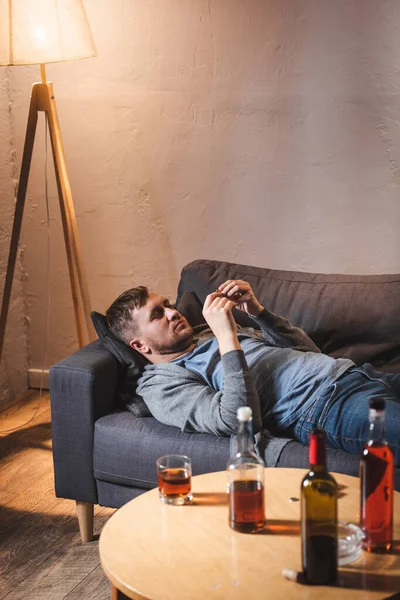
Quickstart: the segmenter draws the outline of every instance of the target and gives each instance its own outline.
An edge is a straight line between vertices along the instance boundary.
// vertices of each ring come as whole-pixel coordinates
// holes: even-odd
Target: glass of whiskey
[[[161,502],[165,504],[176,505],[183,505],[189,503],[193,498],[191,490],[191,478],[192,474],[191,459],[184,455],[167,455],[157,459],[156,463],[158,483],[159,495]]]

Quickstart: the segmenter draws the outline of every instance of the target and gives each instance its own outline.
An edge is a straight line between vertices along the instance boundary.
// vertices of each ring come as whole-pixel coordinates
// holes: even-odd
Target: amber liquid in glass
[[[164,496],[171,498],[182,498],[187,496],[191,490],[191,478],[187,470],[183,468],[169,468],[158,473],[158,486],[160,493]]]
[[[229,516],[230,526],[235,530],[249,534],[263,528],[265,519],[264,512],[264,489],[262,483],[256,480],[238,480],[231,483],[229,489]]]
[[[363,542],[363,548],[370,552],[387,552],[391,549],[393,532],[393,474],[394,462],[393,455],[389,447],[382,442],[374,441],[367,444],[362,452],[360,464],[361,490],[360,524],[366,536]]]

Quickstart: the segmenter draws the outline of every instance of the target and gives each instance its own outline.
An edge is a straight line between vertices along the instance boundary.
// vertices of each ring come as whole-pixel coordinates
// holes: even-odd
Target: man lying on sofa
[[[203,313],[207,325],[192,328],[186,319],[163,297],[142,287],[133,288],[120,295],[107,311],[108,326],[115,336],[143,355],[149,362],[138,382],[137,392],[144,400],[153,416],[164,424],[176,426],[187,432],[200,432],[222,435],[235,434],[237,427],[237,407],[245,405],[252,407],[254,432],[259,432],[263,426],[276,435],[290,437],[307,444],[309,431],[316,425],[326,430],[328,447],[359,453],[368,437],[368,398],[378,397],[386,399],[386,437],[394,453],[396,466],[400,466],[400,375],[379,373],[368,363],[359,368],[350,359],[334,358],[322,354],[306,333],[261,305],[247,281],[228,280],[205,299]],[[247,313],[262,330],[236,326],[232,312],[234,307]]]

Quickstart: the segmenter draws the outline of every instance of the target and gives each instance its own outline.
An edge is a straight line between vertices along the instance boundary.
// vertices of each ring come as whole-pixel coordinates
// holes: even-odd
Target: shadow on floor
[[[7,434],[0,438],[0,464],[6,461],[9,456],[17,453],[28,448],[45,449],[51,451],[51,447],[47,444],[43,443],[51,439],[51,421],[45,423],[35,424],[30,427],[23,429],[18,429]]]

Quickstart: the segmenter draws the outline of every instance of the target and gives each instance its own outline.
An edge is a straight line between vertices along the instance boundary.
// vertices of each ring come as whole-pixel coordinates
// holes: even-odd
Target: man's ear
[[[133,338],[129,343],[130,347],[143,355],[147,355],[151,353],[151,350],[148,345],[143,342],[138,338]]]

